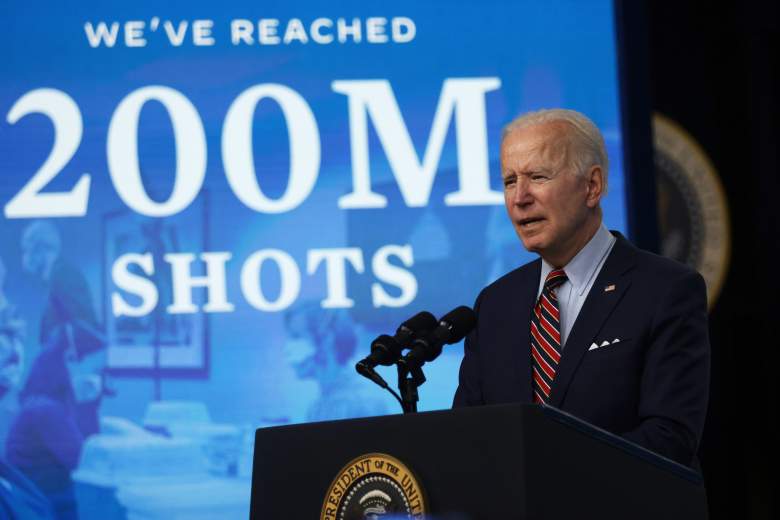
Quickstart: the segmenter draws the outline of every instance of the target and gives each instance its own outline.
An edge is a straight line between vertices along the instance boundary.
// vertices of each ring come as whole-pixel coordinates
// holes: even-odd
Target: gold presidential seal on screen
[[[414,474],[405,464],[390,455],[379,453],[371,453],[357,457],[343,467],[330,485],[322,507],[320,520],[378,520],[386,516],[396,518],[423,519],[428,511],[423,490]]]
[[[700,272],[707,285],[708,305],[711,309],[719,294],[725,279],[729,264],[731,241],[728,206],[724,190],[716,170],[706,153],[691,135],[671,119],[657,113],[653,117],[655,167],[657,184],[659,227],[661,242],[661,251],[663,255],[685,263]]]

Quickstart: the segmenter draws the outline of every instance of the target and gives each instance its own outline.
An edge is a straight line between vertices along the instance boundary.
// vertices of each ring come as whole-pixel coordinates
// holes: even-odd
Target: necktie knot
[[[545,290],[550,291],[555,289],[569,279],[564,270],[560,269],[555,269],[550,272],[547,276],[545,280],[544,286]]]

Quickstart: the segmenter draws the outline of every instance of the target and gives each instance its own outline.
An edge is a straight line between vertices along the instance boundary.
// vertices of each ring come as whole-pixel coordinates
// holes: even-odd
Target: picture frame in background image
[[[130,210],[117,210],[103,215],[103,289],[107,343],[107,368],[112,375],[136,377],[206,378],[209,370],[208,316],[201,311],[183,314],[171,314],[167,310],[173,298],[171,265],[162,258],[169,253],[188,253],[195,256],[190,266],[192,277],[205,275],[204,265],[198,260],[201,252],[208,250],[207,229],[208,205],[207,194],[204,190],[187,209],[170,217],[153,218],[140,215]],[[118,293],[133,306],[141,304],[138,296],[120,290],[112,278],[112,267],[118,258],[127,253],[152,254],[154,273],[149,276],[136,265],[131,265],[128,270],[151,281],[157,289],[158,302],[152,311],[142,317],[115,316],[112,305],[112,294]],[[205,291],[196,288],[192,290],[192,303],[200,309],[205,299]]]

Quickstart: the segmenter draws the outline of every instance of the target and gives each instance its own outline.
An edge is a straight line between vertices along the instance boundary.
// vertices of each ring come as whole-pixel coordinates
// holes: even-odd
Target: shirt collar
[[[603,259],[607,255],[616,239],[602,223],[590,240],[563,269],[574,289],[580,296],[584,294]],[[542,258],[541,281],[542,286],[547,275],[555,268]]]

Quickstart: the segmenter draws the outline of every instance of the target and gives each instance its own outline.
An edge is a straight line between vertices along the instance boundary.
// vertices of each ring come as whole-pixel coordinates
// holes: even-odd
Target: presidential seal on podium
[[[423,519],[428,511],[423,490],[417,479],[409,468],[399,460],[387,454],[371,453],[355,458],[343,467],[330,485],[322,507],[320,520],[357,520],[376,519],[391,515],[395,518]]]

